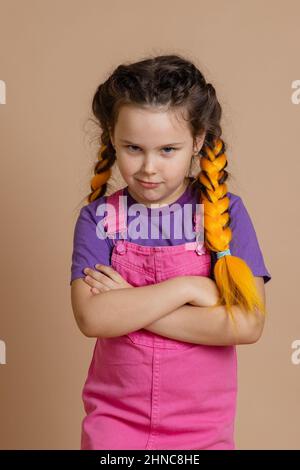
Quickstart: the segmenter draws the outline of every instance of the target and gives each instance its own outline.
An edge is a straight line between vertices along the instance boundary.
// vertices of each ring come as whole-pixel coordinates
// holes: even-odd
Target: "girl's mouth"
[[[158,187],[160,183],[154,183],[146,182],[139,180],[137,180],[143,187],[147,188],[151,189],[149,188],[154,188]]]

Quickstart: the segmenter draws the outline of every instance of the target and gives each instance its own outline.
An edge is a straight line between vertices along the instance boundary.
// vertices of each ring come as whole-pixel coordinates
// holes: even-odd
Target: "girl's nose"
[[[145,157],[143,161],[142,169],[146,176],[146,174],[152,175],[156,173],[155,166],[155,162],[154,158],[150,157]]]

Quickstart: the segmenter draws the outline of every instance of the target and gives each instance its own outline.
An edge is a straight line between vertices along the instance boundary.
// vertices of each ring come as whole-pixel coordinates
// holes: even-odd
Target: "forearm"
[[[132,288],[126,288],[107,291],[90,298],[86,312],[85,312],[87,336],[96,337],[109,337],[120,336],[138,330],[170,313],[190,300],[187,287],[182,277],[178,277],[169,279],[158,284],[144,286]]]
[[[200,307],[186,304],[176,309],[172,312],[144,327],[145,329],[162,336],[181,341],[205,345],[212,345],[221,346],[254,343],[258,338],[258,328],[260,313],[254,314],[245,312],[236,306],[232,308],[233,314],[236,320],[236,328],[230,318],[224,306],[210,307]]]

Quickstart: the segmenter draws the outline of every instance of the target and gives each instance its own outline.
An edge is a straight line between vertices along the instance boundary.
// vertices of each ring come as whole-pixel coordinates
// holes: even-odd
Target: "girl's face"
[[[136,201],[150,207],[159,205],[170,204],[178,199],[186,189],[188,181],[187,177],[189,173],[192,155],[201,149],[205,135],[199,136],[193,146],[193,138],[186,122],[179,113],[170,110],[166,111],[152,107],[147,109],[131,105],[123,105],[120,110],[114,132],[111,136],[111,140],[116,152],[117,163],[121,174],[128,186],[129,193]],[[158,184],[150,188],[143,186],[140,181],[152,183]]]

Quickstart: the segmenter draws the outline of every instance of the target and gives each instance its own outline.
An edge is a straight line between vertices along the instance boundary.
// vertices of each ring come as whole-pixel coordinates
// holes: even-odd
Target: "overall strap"
[[[124,237],[127,233],[127,211],[124,206],[127,208],[127,204],[123,195],[124,188],[121,189],[112,194],[107,196],[106,203],[106,207],[107,215],[103,219],[103,225],[109,238],[116,238],[116,234],[119,233]]]
[[[203,225],[204,218],[202,208],[202,204],[197,203],[195,212],[193,216],[193,228],[196,235],[196,239],[195,242],[190,242],[185,244],[186,251],[187,250],[195,250],[198,255],[204,254],[208,253],[204,242],[204,223]]]
[[[197,213],[197,206],[193,218],[193,227],[195,232],[198,233],[200,231],[201,219],[203,214],[201,212],[201,205]]]

